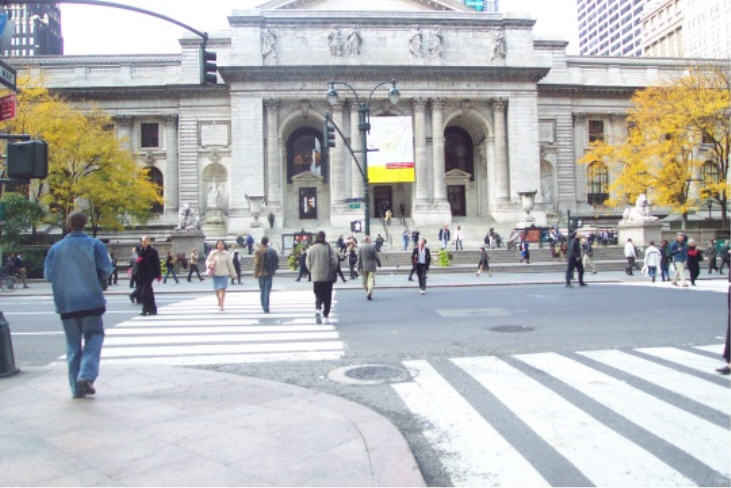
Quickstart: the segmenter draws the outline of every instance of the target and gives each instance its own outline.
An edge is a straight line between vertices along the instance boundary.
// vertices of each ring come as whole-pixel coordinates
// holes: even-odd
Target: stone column
[[[438,205],[443,204],[447,202],[447,195],[445,175],[445,165],[443,117],[444,103],[443,99],[434,99],[432,102],[432,137],[433,155],[432,159],[433,163],[434,183],[434,202]]]
[[[114,117],[114,120],[117,126],[117,135],[119,139],[123,141],[122,146],[129,151],[133,153],[133,117],[122,115]]]
[[[335,207],[342,207],[346,199],[345,181],[344,177],[345,173],[344,166],[343,147],[344,143],[342,139],[336,132],[336,147],[329,150],[329,172],[330,186],[331,208],[331,216]],[[332,118],[337,127],[342,129],[344,118],[343,103],[338,103],[332,107]],[[327,148],[322,149],[327,150]]]
[[[574,174],[573,197],[565,204],[560,208],[575,210],[578,202],[586,202],[587,187],[586,184],[586,176],[588,165],[578,164],[574,164],[572,169]],[[574,113],[573,118],[574,144],[574,161],[577,161],[584,156],[588,143],[587,118],[586,114]]]
[[[505,120],[506,106],[506,102],[502,100],[498,100],[492,103],[494,122],[494,134],[495,166],[496,196],[499,201],[504,201],[509,200],[510,190],[508,159],[506,140]]]
[[[179,206],[179,195],[178,144],[177,115],[170,115],[164,118],[165,132],[166,158],[166,167],[164,186],[164,204],[165,212],[176,216]]]
[[[350,140],[351,148],[355,151],[359,151],[361,148],[361,139],[359,129],[359,116],[357,103],[351,101],[350,117],[351,135]],[[363,198],[363,181],[361,173],[354,159],[351,158],[351,193],[353,198]],[[356,152],[360,161],[363,156]]]
[[[265,102],[267,122],[267,204],[270,208],[275,209],[279,208],[282,202],[281,167],[278,144],[278,111],[279,101],[275,99],[270,99]]]
[[[425,106],[427,102],[422,98],[413,100],[414,124],[415,163],[416,177],[415,185],[416,187],[415,195],[416,193],[415,202],[416,206],[423,206],[428,203],[429,198],[428,173],[426,154]]]

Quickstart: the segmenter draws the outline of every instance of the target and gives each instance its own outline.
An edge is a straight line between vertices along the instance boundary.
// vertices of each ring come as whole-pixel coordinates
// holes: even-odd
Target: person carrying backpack
[[[268,246],[269,238],[265,236],[261,238],[261,244],[254,254],[254,275],[258,280],[259,284],[261,305],[264,313],[269,313],[270,309],[270,296],[272,285],[273,277],[279,266],[277,252]]]

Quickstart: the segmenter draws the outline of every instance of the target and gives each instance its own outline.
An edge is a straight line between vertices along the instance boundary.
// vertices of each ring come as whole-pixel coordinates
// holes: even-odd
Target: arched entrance
[[[445,141],[444,145],[445,151],[445,168],[447,188],[447,197],[453,217],[463,217],[467,215],[467,188],[470,181],[474,181],[474,146],[472,138],[468,132],[459,126],[448,126],[444,131]]]

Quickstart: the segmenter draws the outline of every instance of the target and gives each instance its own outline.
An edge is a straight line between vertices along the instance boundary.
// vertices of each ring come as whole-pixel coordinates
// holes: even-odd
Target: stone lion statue
[[[175,230],[189,230],[198,228],[198,223],[194,211],[191,207],[189,203],[185,203],[180,207],[178,217],[178,225]]]
[[[623,221],[633,222],[652,221],[657,220],[657,217],[651,215],[649,201],[645,194],[640,194],[637,199],[634,207],[630,207],[626,208],[623,214]]]

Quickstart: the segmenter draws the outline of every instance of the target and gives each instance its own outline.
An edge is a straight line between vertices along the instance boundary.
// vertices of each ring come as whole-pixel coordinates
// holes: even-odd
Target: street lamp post
[[[327,95],[327,100],[332,106],[339,102],[339,97],[335,85],[341,85],[347,87],[353,95],[358,108],[359,120],[358,126],[361,137],[361,150],[359,151],[362,155],[362,162],[359,166],[363,179],[363,201],[365,216],[365,234],[370,236],[369,186],[368,171],[368,158],[367,135],[370,130],[370,103],[373,95],[378,88],[390,83],[391,87],[388,94],[389,100],[393,105],[397,104],[400,98],[400,94],[396,86],[396,80],[379,82],[370,92],[365,101],[359,97],[354,87],[349,83],[341,81],[331,80],[329,89]],[[354,159],[359,162],[354,150],[346,144]]]

